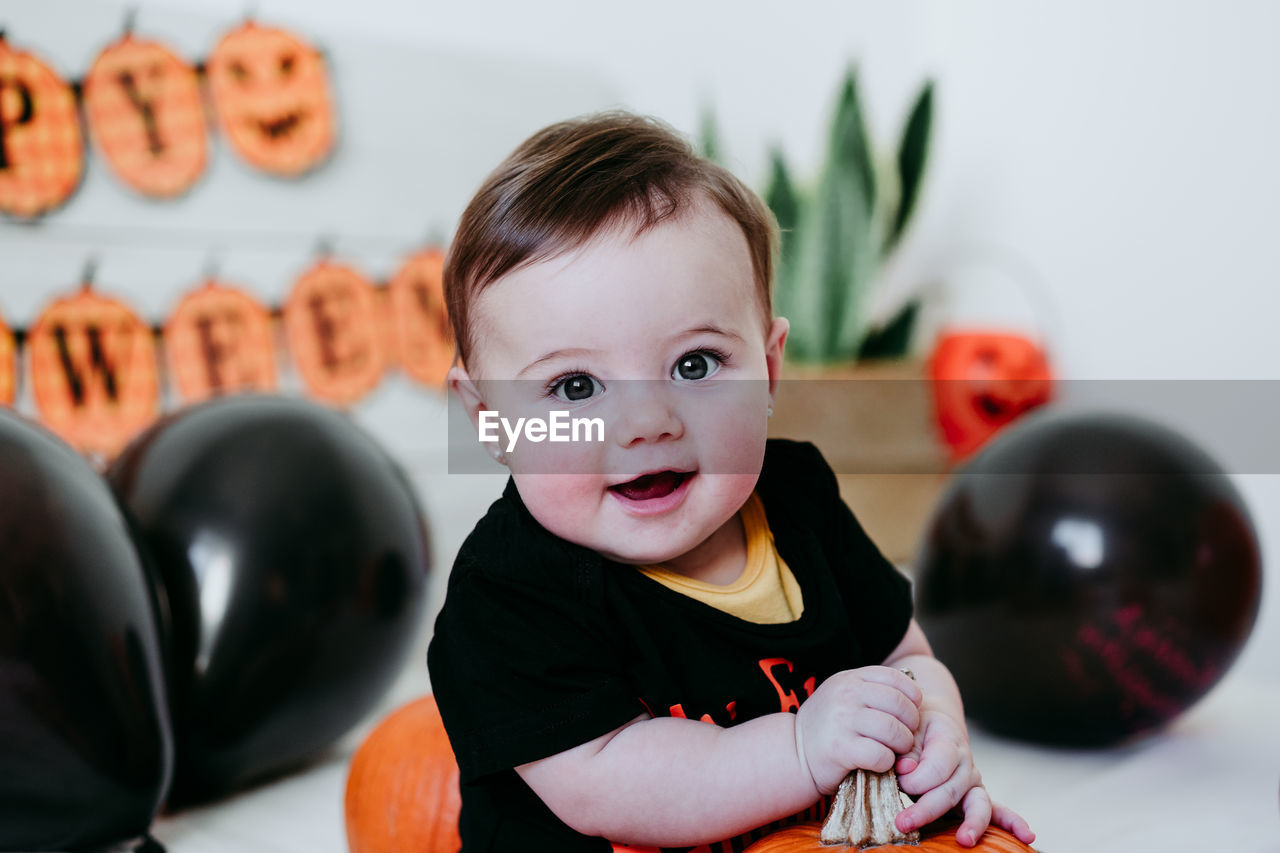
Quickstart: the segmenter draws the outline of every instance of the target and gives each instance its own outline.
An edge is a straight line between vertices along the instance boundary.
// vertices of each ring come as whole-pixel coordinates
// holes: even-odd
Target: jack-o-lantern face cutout
[[[184,297],[165,326],[164,344],[171,372],[183,398],[192,403],[217,395],[243,391],[270,391],[276,388],[275,354],[270,313],[250,296],[242,291],[210,281],[204,287]]]
[[[314,396],[339,405],[354,402],[376,387],[386,366],[386,354],[380,329],[374,285],[352,268],[322,261],[299,277],[285,307],[285,326],[290,349],[304,382]]]
[[[396,342],[400,365],[416,380],[431,387],[442,388],[454,355],[454,346],[443,294],[442,276],[444,255],[440,249],[430,249],[412,255],[401,267],[389,284],[389,294]]]
[[[159,400],[159,379],[152,329],[124,304],[86,290],[72,297],[55,300],[40,316],[27,341],[35,400],[42,421],[79,450],[108,457],[117,453],[130,438],[156,418]]]
[[[250,22],[227,34],[215,48],[205,67],[220,126],[240,156],[256,167],[274,173],[293,177],[322,163],[333,147],[336,130],[331,88],[323,58],[318,51],[283,30],[262,27]]]
[[[84,165],[83,140],[73,89],[47,65],[29,53],[12,49],[0,34],[0,211],[24,218],[35,217],[60,205],[74,192],[82,176]]]
[[[194,70],[161,44],[128,36],[103,50],[84,79],[83,96],[89,125],[96,143],[120,179],[143,194],[159,197],[175,197],[190,187],[202,173],[207,163],[207,132],[198,79]]]
[[[11,331],[0,317],[0,405],[11,406],[15,400],[17,373],[16,350],[14,339]]]
[[[1052,399],[1052,374],[1045,353],[1036,343],[1020,335],[977,332],[953,332],[941,335],[930,360],[930,370],[939,424],[954,461],[962,459],[976,450],[1001,428],[1029,410]]]

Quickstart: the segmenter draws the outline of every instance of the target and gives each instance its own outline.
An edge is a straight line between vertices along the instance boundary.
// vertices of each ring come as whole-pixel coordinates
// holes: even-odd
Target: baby
[[[1029,842],[1035,838],[1021,816],[992,804],[973,762],[957,688],[913,619],[909,583],[882,557],[839,496],[834,475],[813,445],[765,438],[789,324],[772,315],[770,289],[776,226],[760,199],[727,171],[698,157],[672,130],[647,118],[611,113],[552,125],[527,140],[488,178],[464,213],[446,263],[445,288],[460,357],[449,384],[478,428],[495,413],[515,424],[562,411],[604,426],[558,443],[535,431],[490,449],[512,474],[505,490],[461,546],[428,654],[431,682],[462,772],[463,851],[605,851],[627,847],[734,850],[776,826],[815,816],[850,769],[898,770],[901,789],[917,798],[895,821],[905,833],[960,807],[960,843],[973,846],[991,821]]]

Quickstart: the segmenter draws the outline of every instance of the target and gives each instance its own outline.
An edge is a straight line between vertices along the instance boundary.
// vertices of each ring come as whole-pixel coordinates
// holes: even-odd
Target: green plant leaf
[[[856,72],[852,68],[846,74],[833,124],[826,170],[819,192],[826,270],[821,280],[826,293],[826,315],[827,327],[823,349],[825,359],[838,360],[854,358],[866,328],[865,308],[866,296],[880,261],[875,212],[877,191],[874,157],[864,117]]]
[[[865,206],[868,217],[873,212],[876,200],[877,188],[874,157],[864,116],[856,69],[850,68],[846,73],[832,128],[830,160],[856,171],[865,190]]]
[[[875,186],[855,74],[851,68],[843,81],[832,121],[827,152],[814,193],[799,210],[789,316],[792,323],[793,357],[823,362],[854,359],[861,334],[863,293],[876,265],[876,242],[871,241]]]
[[[890,359],[899,359],[905,357],[909,352],[913,334],[921,307],[921,299],[915,298],[906,303],[889,321],[869,332],[861,343],[857,360]]]
[[[782,228],[775,292],[775,309],[791,321],[787,357],[797,361],[832,362],[865,357],[897,357],[907,353],[919,305],[908,305],[885,327],[868,334],[867,301],[885,253],[898,242],[909,221],[920,191],[931,130],[933,83],[925,83],[910,112],[897,155],[897,186],[881,187],[861,101],[856,71],[849,68],[842,82],[830,126],[828,146],[816,185],[810,191],[798,192],[778,151],[773,151],[771,175],[766,200]]]
[[[928,81],[918,95],[909,115],[898,151],[897,161],[900,184],[900,198],[893,222],[887,234],[885,249],[886,254],[898,243],[914,210],[922,182],[930,139],[933,107],[933,81]]]
[[[699,151],[702,157],[715,163],[721,164],[722,146],[720,140],[720,135],[714,111],[709,105],[705,105],[700,112],[699,127]]]
[[[779,239],[776,263],[773,301],[775,313],[789,318],[793,309],[795,278],[795,239],[801,201],[792,182],[781,149],[775,146],[771,152],[771,175],[763,198],[772,211],[779,228]],[[793,354],[804,345],[792,341],[789,345],[789,352]]]
[[[794,233],[799,215],[800,199],[791,178],[781,149],[775,146],[770,152],[771,168],[770,180],[766,189],[764,200],[774,215],[778,225],[784,234]]]

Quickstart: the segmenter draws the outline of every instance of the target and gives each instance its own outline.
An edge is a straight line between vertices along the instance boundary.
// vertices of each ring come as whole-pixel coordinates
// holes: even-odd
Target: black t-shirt
[[[634,569],[551,535],[527,512],[512,481],[461,546],[427,656],[432,686],[461,770],[463,806],[461,820],[463,851],[609,851],[608,842],[578,834],[556,818],[516,774],[513,767],[558,753],[610,732],[642,713],[703,719],[725,727],[767,714],[796,710],[823,680],[838,671],[881,663],[904,637],[912,612],[909,582],[880,554],[839,496],[835,477],[815,446],[771,438],[757,486],[777,548],[801,587],[804,607],[800,620],[779,624],[752,624],[669,589]]]

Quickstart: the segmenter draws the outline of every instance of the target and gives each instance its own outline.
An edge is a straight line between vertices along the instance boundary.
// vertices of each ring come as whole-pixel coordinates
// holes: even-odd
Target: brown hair
[[[444,292],[460,359],[465,363],[472,349],[469,306],[484,287],[523,264],[545,260],[580,246],[604,229],[630,220],[640,233],[666,220],[705,194],[741,227],[747,242],[766,325],[772,315],[770,291],[777,226],[770,210],[756,194],[726,169],[698,156],[688,142],[667,125],[655,119],[614,110],[558,123],[540,130],[519,146],[486,180],[463,213],[444,266]]]

